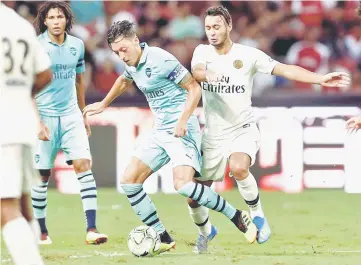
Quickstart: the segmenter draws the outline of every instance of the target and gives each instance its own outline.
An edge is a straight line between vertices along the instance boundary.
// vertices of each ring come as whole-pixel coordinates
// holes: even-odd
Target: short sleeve
[[[191,64],[192,69],[195,65],[200,64],[206,64],[206,59],[204,45],[203,46],[202,44],[197,46],[193,53]]]
[[[80,52],[78,61],[76,67],[76,73],[79,74],[86,72],[85,71],[85,61],[84,59],[85,49],[83,41],[81,41],[80,46]]]
[[[44,48],[38,39],[36,35],[35,30],[34,31],[31,35],[30,38],[31,47],[34,49],[33,56],[34,56],[33,61],[33,65],[34,73],[35,75],[45,71],[50,68],[51,68],[51,61],[49,56],[46,52]]]
[[[279,62],[275,60],[269,56],[265,53],[257,49],[255,49],[255,59],[256,57],[255,65],[256,71],[262,73],[267,74],[271,74],[274,68],[278,63]]]
[[[161,68],[161,73],[164,77],[177,84],[185,77],[188,72],[188,70],[180,63],[176,57],[166,51],[162,50],[160,54],[158,59],[159,61],[159,65]]]

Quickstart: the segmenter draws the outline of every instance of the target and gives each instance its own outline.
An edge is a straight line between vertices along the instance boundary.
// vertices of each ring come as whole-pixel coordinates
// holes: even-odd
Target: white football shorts
[[[202,181],[206,181],[210,180],[218,182],[223,181],[225,172],[228,162],[229,157],[234,153],[240,152],[249,155],[251,162],[251,166],[255,163],[256,155],[259,149],[261,139],[259,129],[255,123],[247,123],[227,138],[219,139],[210,139],[205,135],[203,135],[202,142],[202,165],[201,176],[196,180]]]
[[[7,144],[1,146],[0,155],[0,199],[9,198],[20,198],[22,194],[29,194],[31,190],[32,184],[40,184],[40,178],[38,170],[34,169],[33,164],[33,152],[32,148],[28,145],[22,144]]]

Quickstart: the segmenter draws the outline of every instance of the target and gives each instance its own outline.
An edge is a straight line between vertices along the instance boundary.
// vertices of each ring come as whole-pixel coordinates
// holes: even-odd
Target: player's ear
[[[232,23],[231,21],[230,24],[229,23],[228,28],[229,32],[231,32],[232,28],[233,28]]]
[[[134,40],[135,44],[139,44],[140,43],[139,39],[137,35],[135,35]]]

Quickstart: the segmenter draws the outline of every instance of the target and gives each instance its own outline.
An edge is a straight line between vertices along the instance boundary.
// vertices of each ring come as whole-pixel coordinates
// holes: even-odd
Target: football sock
[[[243,180],[236,180],[239,192],[245,201],[248,206],[250,210],[251,217],[254,218],[255,216],[264,217],[264,214],[261,206],[261,202],[259,196],[259,192],[258,188],[257,183],[253,175],[249,171],[249,175]]]
[[[211,232],[211,223],[209,220],[209,209],[203,206],[200,206],[196,208],[192,208],[189,206],[188,205],[190,215],[194,223],[197,225],[199,233],[200,234],[204,236],[208,236]]]
[[[36,240],[37,243],[38,241],[39,236],[40,238],[40,227],[38,221],[34,219],[32,219],[32,220],[28,222],[30,227],[31,227],[33,233],[34,233]]]
[[[35,239],[35,236],[30,227],[27,221],[22,217],[14,219],[4,225],[2,229],[3,238],[6,245],[13,260],[15,265],[42,265],[44,264],[40,255],[37,243]]]
[[[96,221],[97,199],[97,192],[96,183],[93,174],[91,170],[87,170],[87,171],[76,174],[80,185],[80,194],[82,201],[83,205],[83,209],[85,214],[87,226],[87,230],[96,228]]]
[[[41,185],[37,185],[32,187],[31,193],[32,205],[34,213],[35,218],[38,220],[41,232],[42,233],[48,233],[45,220],[46,216],[47,200],[47,195],[48,181],[43,181]]]
[[[143,184],[122,184],[121,186],[124,192],[127,196],[132,208],[142,221],[142,222],[148,226],[152,226],[156,230],[158,234],[161,234],[166,230],[162,223],[159,219],[157,213],[154,203],[152,202],[150,198],[143,189]]]
[[[209,187],[204,185],[200,183],[188,182],[178,190],[178,193],[184,196],[192,199],[198,202],[199,204],[208,208],[222,213],[230,219],[234,217],[237,210],[231,205],[223,198]]]

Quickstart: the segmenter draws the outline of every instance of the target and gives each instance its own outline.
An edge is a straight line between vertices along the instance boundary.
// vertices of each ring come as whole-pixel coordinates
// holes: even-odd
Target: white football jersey
[[[0,122],[1,126],[0,135],[0,144],[26,144],[31,145],[35,144],[36,137],[39,120],[35,111],[31,95],[34,81],[35,75],[44,71],[50,68],[50,59],[43,49],[37,38],[36,33],[32,25],[11,9],[0,3],[0,15],[2,23],[0,23],[1,40],[0,45]]]
[[[221,75],[220,81],[210,83],[206,82],[201,83],[203,106],[206,118],[205,133],[208,137],[215,138],[223,138],[230,134],[235,132],[244,125],[255,120],[252,110],[252,106],[251,98],[252,94],[253,78],[256,72],[271,74],[277,62],[263,52],[255,48],[239,44],[233,43],[231,50],[225,55],[219,55],[216,50],[212,45],[200,45],[195,49],[192,60],[192,67],[200,63],[206,64],[208,68]]]

